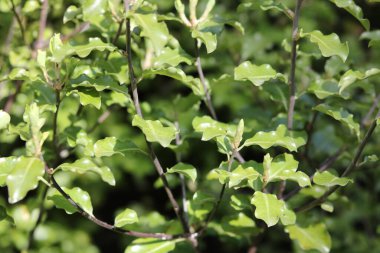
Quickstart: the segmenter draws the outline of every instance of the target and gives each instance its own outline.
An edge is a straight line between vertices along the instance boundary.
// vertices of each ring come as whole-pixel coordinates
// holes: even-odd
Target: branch
[[[359,160],[365,147],[368,143],[377,125],[377,120],[380,116],[380,109],[377,114],[375,119],[372,123],[365,136],[361,142],[354,156],[354,157],[349,165],[342,174],[341,177],[344,177],[348,175],[357,167],[358,163]],[[296,212],[303,212],[309,210],[318,205],[322,203],[333,193],[341,186],[335,186],[333,187],[332,187],[320,197],[295,209]]]
[[[296,62],[297,52],[298,30],[298,24],[300,12],[300,10],[303,0],[297,0],[294,17],[293,19],[292,38],[291,60],[291,68],[289,82],[289,91],[290,95],[289,100],[288,118],[288,122],[287,126],[290,131],[293,127],[293,118],[295,103],[295,95],[296,91],[295,76]]]
[[[170,188],[165,174],[161,164],[155,153],[152,145],[150,142],[146,141],[150,151],[150,156],[152,160],[156,170],[163,183],[164,188],[171,203],[173,207],[174,211],[176,215],[179,219],[184,230],[187,234],[189,231],[189,227],[188,227],[184,217],[181,213],[180,208]],[[132,95],[136,111],[139,116],[143,119],[143,116],[139,100],[138,92],[137,87],[137,81],[135,77],[133,65],[132,61],[131,46],[131,37],[130,18],[126,18],[126,49],[129,71],[129,77],[131,85]],[[125,13],[129,13],[130,0],[124,0]]]
[[[16,18],[18,24],[20,28],[22,38],[25,44],[26,44],[25,30],[24,29],[21,18],[19,14],[19,8],[16,7],[13,0],[10,0],[12,6],[12,10]]]
[[[44,43],[44,34],[46,26],[49,4],[48,0],[43,0],[43,2],[40,14],[39,26],[38,37],[34,45],[34,50],[33,54],[35,55],[36,54],[38,49],[42,48]]]
[[[370,120],[370,118],[378,105],[379,105],[380,101],[380,94],[378,94],[375,99],[370,109],[366,115],[361,122],[360,127],[361,125],[361,129],[362,128],[367,125],[369,124]]]
[[[196,61],[195,63],[199,77],[205,93],[205,96],[204,101],[213,119],[217,120],[217,116],[211,100],[211,97],[210,92],[207,86],[201,63],[200,52],[199,48],[197,44],[197,40],[195,38],[196,57]]]
[[[4,106],[4,111],[8,113],[10,112],[17,95],[18,95],[21,90],[22,86],[22,81],[20,80],[16,80],[16,91],[8,97],[8,98]]]

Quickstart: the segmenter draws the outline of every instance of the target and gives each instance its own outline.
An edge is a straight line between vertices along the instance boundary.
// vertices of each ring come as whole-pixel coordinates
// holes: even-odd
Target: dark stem
[[[14,93],[8,97],[7,101],[6,102],[4,107],[4,111],[8,113],[10,112],[15,100],[17,96],[21,90],[22,85],[22,81],[21,80],[17,80],[16,83],[16,89]]]
[[[366,145],[367,145],[377,125],[377,120],[380,116],[380,109],[368,130],[365,136],[361,142],[354,156],[354,157],[349,165],[342,174],[341,177],[344,177],[348,175],[358,166],[358,162]],[[320,197],[295,209],[296,212],[303,212],[309,210],[318,205],[322,203],[333,193],[338,189],[341,187],[339,186],[335,186],[333,187],[332,187]]]
[[[25,30],[24,29],[21,18],[19,14],[19,11],[17,7],[16,9],[16,7],[13,0],[10,0],[12,6],[12,10],[16,18],[17,22],[19,25],[21,33],[22,38],[25,44],[26,44]]]
[[[196,57],[196,61],[195,63],[200,80],[201,83],[205,93],[204,101],[213,119],[217,120],[217,116],[211,100],[211,97],[210,92],[206,84],[206,80],[204,75],[201,63],[200,52],[199,48],[197,44],[197,40],[195,40]]]
[[[380,94],[376,96],[376,98],[373,103],[370,109],[366,115],[361,122],[361,128],[362,128],[368,124],[369,124],[370,119],[377,106],[379,105],[380,101]]]
[[[184,230],[187,234],[189,232],[189,228],[186,224],[185,218],[182,214],[179,206],[170,188],[162,166],[155,153],[153,147],[151,143],[147,141],[148,146],[150,151],[150,156],[157,172],[162,181],[165,191],[173,207],[174,211],[176,215],[179,219]],[[132,96],[137,114],[143,119],[143,116],[139,100],[138,92],[137,87],[137,81],[135,77],[132,60],[131,47],[131,38],[130,19],[126,17],[126,49],[129,71],[129,77],[131,85]],[[126,13],[128,13],[130,1],[128,0],[124,0],[124,5]]]
[[[115,45],[120,36],[122,31],[123,23],[124,23],[123,20],[119,22],[118,30],[115,36],[112,41],[112,44]],[[105,60],[108,60],[109,56],[111,52],[109,50],[106,55]]]
[[[43,0],[42,8],[40,14],[39,27],[38,36],[37,40],[34,45],[34,54],[36,54],[38,49],[42,48],[44,41],[44,34],[46,26],[49,4],[48,0]]]
[[[299,20],[300,10],[303,0],[297,0],[293,21],[292,36],[291,62],[291,68],[289,82],[289,91],[290,95],[289,98],[288,119],[288,123],[287,125],[289,130],[293,129],[293,119],[295,103],[295,97],[296,89],[295,78],[296,62],[297,52],[298,30],[298,24]]]

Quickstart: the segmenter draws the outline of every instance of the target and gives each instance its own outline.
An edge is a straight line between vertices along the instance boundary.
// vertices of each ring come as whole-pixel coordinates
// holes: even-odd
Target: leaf
[[[70,21],[75,19],[81,12],[82,11],[75,6],[74,5],[70,5],[66,10],[63,17],[63,22],[64,24]],[[84,11],[86,11],[85,9]]]
[[[281,73],[277,73],[269,64],[264,64],[259,66],[255,65],[248,61],[242,62],[239,66],[234,69],[234,79],[240,81],[250,80],[255,86],[260,86],[265,82],[271,79],[281,79],[286,82],[286,77],[282,74]]]
[[[207,141],[216,137],[229,135],[231,137],[235,135],[236,131],[236,127],[232,125],[230,125],[223,123],[217,121],[208,116],[205,116],[201,117],[195,117],[193,120],[192,125],[196,132],[201,132],[202,134],[202,141]]]
[[[146,153],[136,146],[133,142],[129,141],[122,141],[115,137],[107,137],[105,138],[97,141],[94,145],[94,151],[95,157],[107,157],[111,156],[115,154],[120,154],[126,157],[136,152],[140,152],[144,154],[146,154]]]
[[[2,110],[0,110],[0,130],[3,129],[7,128],[8,124],[9,126],[10,120],[10,115],[6,112]]]
[[[286,154],[286,153],[276,157],[273,161],[269,154],[265,155],[263,164],[264,170],[263,180],[265,183],[274,182],[281,180],[289,180],[296,181],[300,187],[305,187],[311,185],[309,177],[304,173],[300,171],[297,171],[298,163],[291,154]]]
[[[2,187],[6,185],[6,180],[8,176],[13,169],[15,165],[15,163],[17,159],[14,157],[0,157],[0,187]]]
[[[357,6],[353,0],[329,0],[332,2],[338,7],[344,9],[357,19],[363,26],[366,30],[369,30],[370,28],[370,23],[368,19],[364,19],[362,10],[358,5]]]
[[[13,167],[6,179],[6,183],[8,187],[9,197],[9,203],[13,204],[23,199],[29,191],[35,189],[38,185],[39,178],[43,176],[44,172],[44,163],[40,160],[36,158],[32,157],[19,157],[15,159],[13,163],[12,162]]]
[[[137,25],[142,28],[141,35],[142,36],[148,38],[152,43],[155,52],[158,53],[162,50],[167,43],[170,37],[170,35],[167,27],[165,23],[163,22],[158,22],[156,14],[145,14],[133,13],[133,18]]]
[[[215,51],[217,46],[217,35],[210,32],[206,32],[195,29],[193,29],[191,34],[193,38],[198,39],[205,45],[207,53],[209,54]]]
[[[329,187],[337,185],[342,186],[344,186],[351,182],[352,184],[353,180],[346,177],[338,177],[332,174],[331,172],[327,171],[321,172],[321,173],[317,171],[314,176],[313,179],[313,181],[315,184]]]
[[[291,151],[296,151],[301,146],[305,145],[306,141],[306,137],[305,137],[304,133],[292,131],[288,131],[285,125],[282,124],[277,127],[276,131],[264,132],[261,131],[257,133],[252,137],[246,140],[243,146],[259,145],[262,149],[267,149],[273,146],[280,146],[285,148]]]
[[[101,106],[101,98],[99,92],[91,88],[86,88],[78,87],[78,88],[71,91],[65,94],[68,96],[72,94],[77,94],[79,97],[80,104],[84,106],[88,105],[92,105],[98,109],[99,110]]]
[[[355,133],[358,138],[359,138],[360,134],[360,125],[356,122],[354,121],[353,116],[352,114],[341,108],[337,109],[324,104],[321,104],[317,106],[312,109],[323,113],[332,117],[340,122],[346,126],[353,132]]]
[[[285,203],[284,202],[281,212],[280,219],[282,224],[286,226],[295,224],[296,220],[296,214],[291,210],[290,210],[287,208]]]
[[[152,61],[154,63],[152,64],[153,68],[158,69],[169,66],[174,67],[178,66],[181,63],[185,63],[189,65],[193,64],[192,63],[192,60],[190,56],[182,50],[178,48],[173,49],[168,47],[165,47],[164,49],[160,51],[158,56],[154,57]]]
[[[108,167],[100,167],[98,166],[93,162],[87,158],[84,158],[77,160],[73,163],[65,163],[58,166],[56,170],[60,169],[64,171],[69,171],[80,174],[83,174],[87,172],[93,172],[97,174],[101,177],[103,181],[108,183],[109,184],[114,186],[115,184],[115,179],[112,172],[111,171]]]
[[[238,186],[240,186],[241,187],[245,185],[240,185],[246,181],[247,181],[248,185],[253,185],[253,183],[260,175],[260,173],[253,167],[257,167],[255,162],[245,162],[247,163],[237,165],[237,168],[229,172],[225,170],[223,170],[219,169],[215,171],[219,174],[219,179],[221,183],[226,183],[228,178],[228,187],[230,188]]]
[[[299,227],[298,225],[294,225],[286,227],[286,231],[289,235],[292,240],[297,240],[301,248],[305,250],[309,250],[313,249],[317,250],[322,253],[329,253],[331,246],[331,239],[329,234],[324,224],[319,224],[315,225],[312,225],[306,228]]]
[[[197,171],[195,167],[189,164],[179,163],[176,164],[176,165],[167,170],[167,173],[177,173],[182,174],[187,177],[191,179],[194,183],[196,181],[197,175]]]
[[[172,240],[161,240],[153,238],[140,238],[135,240],[125,249],[124,253],[166,253],[171,251],[175,249],[175,244],[176,242]]]
[[[88,56],[91,52],[95,50],[99,51],[103,51],[105,50],[109,51],[113,51],[117,48],[113,46],[100,40],[100,38],[89,38],[89,42],[86,44],[82,45],[78,45],[73,47],[74,51],[79,57],[84,58]]]
[[[70,189],[62,187],[63,190],[82,208],[87,212],[87,213],[92,215],[93,211],[93,208],[91,202],[90,195],[85,191],[77,187]],[[57,208],[64,209],[67,214],[72,214],[78,211],[69,201],[56,190],[54,188],[54,190],[50,195],[49,193],[48,199],[53,201],[54,204]]]
[[[346,99],[349,97],[347,93],[340,93],[339,90],[338,82],[335,80],[323,80],[319,79],[314,82],[313,81],[309,87],[308,86],[308,91],[314,93],[317,98],[322,99],[324,99],[328,97],[336,95],[336,96],[340,96]]]
[[[88,21],[92,23],[97,23],[97,21],[100,17],[104,16],[107,6],[107,0],[95,0],[97,1],[91,0],[83,0],[82,2],[81,0],[81,5],[83,12],[83,19],[84,21]]]
[[[371,47],[377,44],[379,44],[380,40],[380,30],[374,30],[372,31],[368,31],[361,34],[360,39],[369,39],[369,45],[367,46]]]
[[[127,86],[123,86],[118,84],[113,78],[107,75],[103,75],[95,78],[92,78],[84,74],[82,74],[75,79],[71,79],[70,82],[71,86],[76,87],[83,87],[92,88],[92,87],[96,89],[96,91],[110,90],[121,93],[125,95],[128,95],[128,90]]]
[[[117,227],[122,227],[126,225],[135,223],[139,221],[137,214],[134,210],[128,208],[116,216],[114,225]]]
[[[137,126],[144,134],[148,142],[156,142],[160,143],[163,147],[167,147],[169,146],[171,141],[175,139],[176,131],[175,127],[172,126],[164,127],[160,121],[156,120],[157,121],[145,120],[140,117],[141,116],[135,115],[133,119],[132,124],[133,126]]]
[[[264,193],[259,191],[256,191],[251,201],[251,205],[252,204],[256,207],[255,214],[254,212],[255,217],[264,221],[267,225],[269,227],[276,225],[278,222],[282,213],[284,203],[281,201],[277,199],[276,195]]]
[[[376,75],[380,73],[380,69],[375,68],[371,68],[363,73],[363,72],[351,70],[351,69],[344,73],[339,82],[339,92],[342,93],[345,89],[358,80],[362,80],[370,77],[374,75]]]
[[[329,57],[335,55],[339,56],[345,63],[349,53],[348,43],[341,43],[339,38],[337,34],[333,33],[329,35],[325,35],[320,32],[321,31],[316,30],[309,33],[304,33],[301,31],[299,36],[304,37],[308,36],[309,37],[311,42],[317,44],[321,52],[324,57]]]

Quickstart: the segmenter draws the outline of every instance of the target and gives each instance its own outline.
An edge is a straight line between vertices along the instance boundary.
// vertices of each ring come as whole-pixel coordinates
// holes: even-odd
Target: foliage
[[[380,121],[379,58],[380,24],[377,18],[380,6],[377,0],[358,1],[348,0],[313,1],[245,0],[238,1],[78,0],[65,1],[9,0],[0,2],[1,37],[0,82],[0,253],[23,252],[142,252],[146,253],[187,252],[380,252],[380,208],[378,198],[380,191],[378,160],[379,132],[376,128]]]

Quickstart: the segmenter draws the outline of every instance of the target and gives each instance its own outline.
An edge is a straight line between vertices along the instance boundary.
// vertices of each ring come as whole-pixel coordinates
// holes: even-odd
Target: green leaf
[[[78,160],[77,160],[73,163],[65,163],[58,166],[57,169],[58,170],[60,169],[64,171],[69,171],[80,174],[83,174],[87,172],[93,172],[97,174],[101,177],[103,181],[108,183],[109,184],[114,186],[115,184],[115,179],[112,172],[111,171],[108,167],[100,167],[98,166],[93,162],[87,158],[83,158]]]
[[[159,53],[164,47],[167,43],[170,37],[170,35],[167,27],[165,23],[163,22],[158,22],[156,14],[145,14],[133,13],[133,18],[137,25],[142,28],[141,35],[142,36],[148,38],[152,43],[155,52]]]
[[[193,64],[192,63],[192,60],[190,56],[182,50],[178,48],[173,49],[168,47],[165,47],[164,49],[160,51],[158,56],[154,57],[152,61],[154,63],[152,64],[153,68],[158,69],[169,66],[174,67],[178,66],[181,63],[185,63],[189,65]]]
[[[234,69],[234,79],[239,81],[243,81],[248,80],[254,84],[256,86],[260,86],[265,82],[271,79],[281,79],[286,82],[286,77],[282,74],[281,73],[277,73],[269,64],[264,64],[259,66],[255,65],[248,61],[246,61],[242,63],[239,66]]]
[[[91,88],[86,88],[78,87],[78,88],[71,91],[66,94],[68,96],[72,94],[77,94],[79,97],[80,104],[84,106],[88,105],[92,105],[98,109],[100,109],[101,105],[101,98],[99,92]]]
[[[8,176],[13,169],[17,160],[17,158],[13,157],[0,157],[0,187],[2,187],[6,185],[6,180]]]
[[[230,125],[223,123],[217,121],[208,116],[205,116],[201,117],[195,117],[193,120],[192,125],[196,132],[201,132],[202,134],[202,141],[207,141],[216,137],[229,135],[231,137],[235,135],[236,131],[236,127],[232,125]]]
[[[140,117],[141,116],[135,115],[132,122],[132,125],[139,127],[146,137],[147,141],[152,142],[156,142],[160,143],[163,147],[167,147],[169,146],[171,141],[175,139],[176,131],[175,127],[173,126],[164,127],[160,121],[156,120],[157,121],[145,120]]]
[[[83,74],[75,78],[70,80],[70,83],[72,87],[80,87],[95,88],[97,92],[98,91],[110,90],[121,93],[125,95],[128,95],[128,90],[127,86],[123,86],[118,84],[113,78],[107,75],[100,76],[95,78],[92,78],[84,74]]]
[[[312,225],[306,228],[299,227],[298,225],[294,225],[286,227],[286,231],[289,235],[292,240],[297,240],[301,248],[305,250],[309,250],[313,249],[317,250],[322,253],[329,253],[331,246],[331,239],[329,234],[324,224],[319,224],[315,225]]]
[[[337,185],[342,186],[344,186],[351,182],[352,184],[353,180],[346,177],[338,177],[328,171],[323,171],[325,172],[316,172],[313,178],[313,181],[315,184],[329,187]]]
[[[92,215],[93,211],[93,208],[91,202],[90,195],[85,191],[77,187],[70,189],[62,187],[63,190],[84,210],[88,213]],[[54,189],[52,193],[49,194],[48,199],[53,201],[54,204],[57,208],[64,209],[67,214],[72,214],[78,211],[72,204],[55,189]]]
[[[100,17],[104,16],[107,6],[107,0],[95,0],[97,1],[91,0],[83,0],[82,2],[81,0],[81,5],[83,12],[83,19],[84,21],[88,21],[92,23],[97,23],[99,18]]]
[[[265,155],[263,164],[264,170],[263,180],[265,183],[274,182],[282,180],[290,180],[295,181],[302,187],[310,186],[311,184],[309,177],[304,173],[300,171],[297,171],[298,163],[291,154],[283,154],[276,157],[273,161],[269,154]]]
[[[179,163],[167,170],[167,173],[177,173],[182,174],[187,177],[191,179],[194,183],[196,181],[197,175],[197,171],[195,167],[189,164]]]
[[[374,30],[372,31],[368,31],[361,34],[360,39],[370,39],[369,44],[368,46],[370,47],[380,43],[380,30]]]
[[[297,132],[293,131],[288,131],[285,125],[280,124],[275,131],[265,132],[259,131],[261,132],[256,133],[253,137],[246,140],[243,146],[258,145],[264,149],[267,149],[273,146],[280,146],[285,148],[291,151],[296,151],[301,146],[305,145],[306,141],[306,137],[305,137],[304,133]]]
[[[99,51],[103,51],[105,50],[109,51],[113,51],[117,48],[107,43],[102,42],[99,38],[89,38],[89,42],[86,44],[82,45],[78,45],[73,47],[74,51],[79,57],[84,58],[88,56],[91,52],[95,50]]]
[[[351,69],[344,73],[339,82],[339,92],[342,93],[345,89],[358,80],[362,80],[370,77],[374,75],[376,75],[380,73],[380,69],[376,68],[371,68],[363,73],[363,72],[351,70]]]
[[[251,201],[251,205],[252,204],[256,207],[255,214],[254,212],[255,217],[264,221],[267,225],[269,227],[276,225],[278,222],[282,213],[284,203],[281,201],[277,199],[276,195],[264,193],[259,191],[256,191]]]
[[[321,104],[317,106],[312,109],[323,113],[332,117],[340,122],[346,126],[353,132],[355,133],[358,138],[359,138],[360,134],[360,125],[356,122],[354,121],[353,116],[352,114],[341,108],[337,109],[324,104]]]
[[[320,32],[321,31],[316,30],[309,33],[304,33],[301,31],[299,36],[304,37],[308,36],[311,42],[317,44],[321,52],[324,57],[329,57],[335,55],[339,56],[343,61],[346,61],[347,57],[348,57],[349,51],[348,43],[341,43],[339,38],[337,34],[333,33],[329,35],[325,35]]]
[[[66,10],[63,17],[63,22],[64,24],[70,21],[75,19],[81,12],[82,11],[75,6],[74,5],[70,5]],[[85,9],[84,11],[86,11]]]
[[[116,216],[114,224],[117,227],[122,227],[126,225],[135,223],[139,221],[137,214],[134,210],[126,208],[128,209],[126,209]]]
[[[216,34],[210,33],[212,32],[207,32],[201,31],[197,29],[193,29],[191,33],[192,37],[196,39],[198,39],[206,46],[206,50],[208,54],[209,54],[215,51],[217,47],[217,38]]]
[[[0,130],[3,129],[7,128],[8,124],[9,126],[10,120],[10,115],[6,112],[2,110],[0,110]]]
[[[97,141],[94,145],[94,151],[95,157],[106,157],[111,156],[115,154],[120,154],[126,157],[135,153],[136,152],[140,152],[144,154],[146,154],[146,153],[136,146],[133,142],[129,141],[122,141],[118,139],[115,137],[107,137],[105,138]]]
[[[296,220],[296,214],[291,210],[287,208],[285,203],[284,201],[283,206],[281,212],[280,219],[282,224],[286,226],[295,224]]]
[[[13,168],[9,173],[6,179],[6,183],[8,187],[9,197],[8,201],[12,204],[17,202],[23,199],[29,191],[34,189],[38,186],[39,178],[43,176],[44,172],[44,163],[40,160],[36,158],[32,157],[20,157],[15,159],[13,163],[12,162]]]
[[[151,238],[140,238],[135,240],[128,246],[124,252],[125,253],[166,253],[171,251],[175,249],[175,241],[171,240],[166,240],[168,241]]]
[[[247,181],[248,185],[253,185],[253,183],[260,175],[260,173],[253,167],[257,167],[257,164],[254,162],[247,162],[243,164],[239,164],[237,168],[229,172],[225,170],[223,170],[219,169],[215,171],[219,174],[219,179],[221,183],[225,183],[228,182],[228,187],[230,188],[238,186],[242,187],[244,182]]]
[[[238,126],[237,127],[235,135],[233,141],[234,148],[237,149],[239,146],[243,138],[244,128],[244,121],[242,118],[239,122]]]
[[[206,194],[201,191],[198,191],[194,193],[193,197],[188,206],[189,208],[189,214],[192,219],[195,219],[201,221],[205,220],[205,219],[214,206],[214,201],[215,201],[213,197]]]
[[[339,90],[338,82],[335,80],[323,80],[319,79],[314,82],[313,81],[309,87],[308,86],[308,91],[314,93],[317,98],[322,99],[324,99],[331,96],[340,96],[344,98],[344,99],[348,99],[350,95],[344,92],[340,93]]]
[[[363,26],[366,30],[369,30],[370,28],[370,23],[368,19],[364,19],[362,10],[358,5],[357,6],[353,0],[329,0],[332,2],[338,7],[344,9],[356,18]]]

